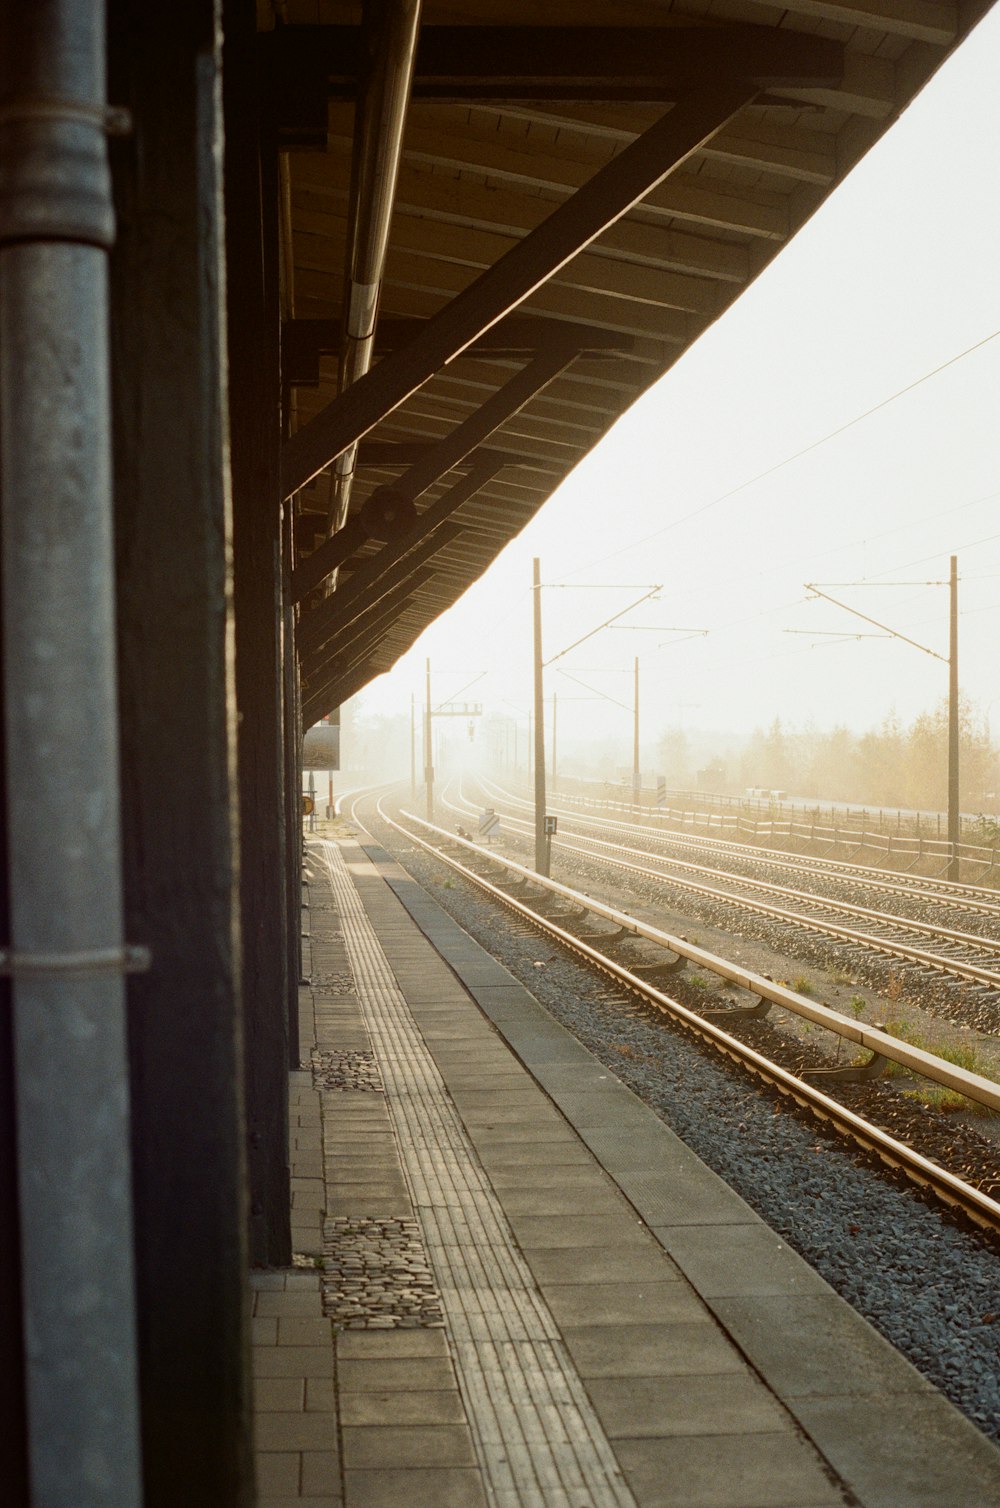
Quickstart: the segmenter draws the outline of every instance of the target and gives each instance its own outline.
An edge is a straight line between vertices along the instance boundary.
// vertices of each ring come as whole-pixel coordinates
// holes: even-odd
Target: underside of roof
[[[924,0],[799,0],[782,7],[745,3],[627,4],[465,0],[423,7],[379,291],[372,370],[347,388],[343,342],[351,321],[350,259],[356,243],[361,104],[372,69],[370,14],[357,5],[289,0],[278,26],[262,7],[264,65],[271,70],[283,171],[284,328],[282,362],[290,416],[283,491],[297,500],[299,644],[306,726],[394,664],[429,623],[468,588],[630,404],[668,369],[771,260],[912,98],[986,8]],[[352,456],[351,482],[337,481],[336,457]]]

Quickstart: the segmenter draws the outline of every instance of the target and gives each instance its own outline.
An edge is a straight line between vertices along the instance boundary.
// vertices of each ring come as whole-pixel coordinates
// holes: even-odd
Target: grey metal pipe
[[[414,68],[422,0],[369,0],[364,13],[371,64],[359,102],[354,142],[344,302],[344,333],[339,372],[339,391],[343,391],[371,368],[374,351],[374,336]],[[327,531],[330,535],[342,526],[348,513],[357,453],[356,444],[337,457],[334,467]]]
[[[0,419],[2,426],[2,519],[3,663],[12,940],[4,965],[12,973],[31,1493],[35,1508],[133,1508],[142,1502],[133,1269],[119,815],[108,350],[107,254],[114,228],[105,141],[104,14],[102,0],[36,0],[31,6],[6,7],[0,142]]]

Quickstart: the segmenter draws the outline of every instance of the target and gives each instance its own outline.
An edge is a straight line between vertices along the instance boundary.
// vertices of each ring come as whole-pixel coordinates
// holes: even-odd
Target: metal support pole
[[[6,8],[5,100],[0,130],[0,349],[4,676],[18,1153],[31,1503],[38,1508],[128,1508],[142,1502],[138,1406],[126,1037],[114,602],[107,255],[115,234],[106,151],[105,20],[102,0],[41,0],[32,6]]]
[[[633,805],[639,805],[640,779],[640,747],[639,658],[634,657],[634,725],[633,748],[633,777],[632,781],[633,797]]]
[[[960,879],[960,861],[958,855],[958,845],[960,837],[959,750],[958,617],[958,591],[957,556],[951,556],[950,561],[949,705],[948,768],[948,839],[950,847],[948,878],[954,880]]]
[[[554,691],[553,696],[552,723],[552,744],[551,767],[551,775],[553,788],[555,788],[557,776],[557,695]]]
[[[540,562],[536,557],[533,561],[533,611],[534,687],[534,815],[535,837],[535,867],[537,872],[544,875],[549,874],[548,846],[545,835],[546,794],[545,773],[542,635]]]
[[[433,765],[431,682],[431,663],[429,657],[426,661],[425,731],[424,750],[425,761],[426,815],[427,821],[433,821],[434,810],[433,795],[434,772]]]
[[[415,694],[411,692],[410,741],[410,769],[411,799],[416,800],[416,729]]]

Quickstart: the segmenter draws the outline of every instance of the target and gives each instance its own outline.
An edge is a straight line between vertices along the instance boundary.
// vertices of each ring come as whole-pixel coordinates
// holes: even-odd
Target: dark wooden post
[[[224,80],[228,337],[233,507],[239,784],[241,835],[241,908],[251,1262],[263,1265],[288,1265],[291,1260],[288,1111],[289,1016],[286,1007],[288,980],[283,724],[281,522],[278,475],[281,429],[278,190],[276,154],[269,139],[262,152],[261,102],[258,89],[255,15],[244,0],[225,0]]]
[[[116,147],[115,178],[119,231],[112,262],[112,353],[121,685],[126,937],[151,949],[152,971],[129,981],[129,1010],[145,1508],[250,1505],[254,1499],[250,1432],[242,1030],[240,1016],[238,883],[231,540],[228,468],[221,181],[221,80],[216,6],[209,0],[162,8],[136,0],[113,0],[110,9],[110,97],[133,112],[134,134]]]
[[[0,1433],[0,1479],[9,1508],[28,1508],[29,1499],[21,1273],[21,1253],[17,1179],[14,1053],[9,981],[0,979],[0,1290],[5,1296],[0,1308],[0,1416],[6,1421]],[[9,945],[10,934],[7,873],[6,803],[0,798],[0,927],[4,946]]]

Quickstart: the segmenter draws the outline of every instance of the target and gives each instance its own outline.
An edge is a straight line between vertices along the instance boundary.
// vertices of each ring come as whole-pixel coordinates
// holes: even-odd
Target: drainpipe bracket
[[[127,135],[133,127],[129,110],[83,99],[14,96],[0,106],[0,243],[63,241],[108,248],[113,244],[115,228],[106,138]]]
[[[72,977],[86,977],[147,972],[151,966],[151,953],[146,947],[127,945],[123,947],[60,953],[36,953],[13,950],[0,950],[0,976],[16,978]]]

